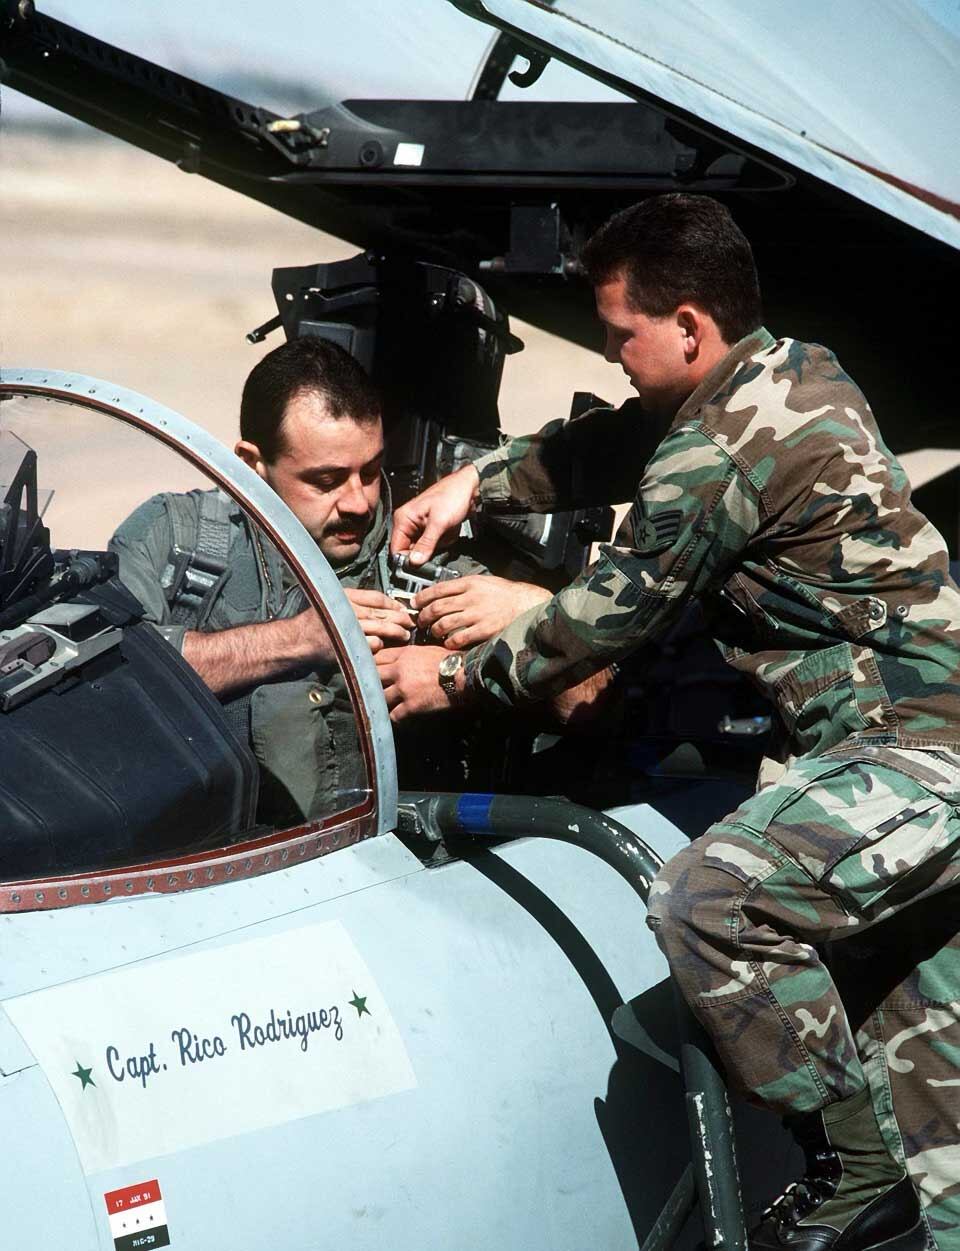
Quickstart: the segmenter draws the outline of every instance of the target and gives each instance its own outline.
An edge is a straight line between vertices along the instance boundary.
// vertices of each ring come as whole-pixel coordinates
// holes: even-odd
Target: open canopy
[[[955,158],[960,138],[960,8],[944,0],[807,0],[803,6],[765,0],[689,0],[682,6],[665,6],[657,0],[450,0],[465,12],[529,39],[546,51],[634,94],[656,100],[783,161],[944,242],[960,249],[960,165]]]

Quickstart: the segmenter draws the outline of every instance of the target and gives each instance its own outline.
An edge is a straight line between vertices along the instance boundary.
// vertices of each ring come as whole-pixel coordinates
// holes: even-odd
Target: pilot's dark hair
[[[758,328],[764,321],[758,279],[751,246],[725,206],[710,197],[685,193],[671,193],[649,198],[614,215],[591,236],[580,253],[581,267],[594,286],[624,274],[628,302],[635,311],[654,317],[667,316],[683,303],[695,304],[714,319],[726,343],[732,344]]]
[[[265,355],[250,373],[244,385],[240,409],[240,431],[242,439],[257,445],[264,460],[272,463],[284,447],[282,425],[287,406],[294,397],[305,391],[316,391],[322,397],[327,414],[334,419],[346,418],[364,424],[380,421],[381,405],[377,389],[356,359],[339,346],[314,336],[305,336],[287,342]]]

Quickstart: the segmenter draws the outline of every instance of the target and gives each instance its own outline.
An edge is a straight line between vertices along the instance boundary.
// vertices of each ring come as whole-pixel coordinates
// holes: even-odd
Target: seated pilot
[[[137,596],[150,619],[219,697],[231,722],[251,743],[262,768],[259,819],[276,823],[310,819],[344,806],[336,796],[367,787],[349,697],[324,626],[270,542],[223,492],[194,490],[185,494],[161,493],[142,504],[120,525],[109,545],[119,556],[121,581]],[[314,337],[290,341],[266,355],[251,372],[243,388],[237,454],[278,493],[307,529],[339,577],[372,649],[408,642],[414,620],[389,594],[390,491],[381,473],[383,439],[378,392],[357,361],[336,345]],[[489,582],[489,592],[461,618],[464,627],[475,631],[481,611],[486,637],[523,607],[523,589],[495,578],[468,580]],[[483,568],[461,557],[451,565],[463,574]]]

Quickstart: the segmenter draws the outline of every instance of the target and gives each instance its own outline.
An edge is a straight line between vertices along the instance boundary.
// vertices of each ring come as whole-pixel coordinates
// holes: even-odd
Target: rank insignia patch
[[[680,532],[683,516],[682,510],[677,509],[658,511],[651,515],[638,517],[633,524],[634,547],[640,553],[646,555],[657,555],[672,546]]]

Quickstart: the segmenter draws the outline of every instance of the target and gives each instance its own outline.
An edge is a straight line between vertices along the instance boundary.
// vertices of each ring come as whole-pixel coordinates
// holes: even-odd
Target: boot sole
[[[926,1228],[922,1219],[912,1227],[903,1233],[883,1242],[871,1243],[865,1247],[863,1251],[926,1251],[930,1245],[928,1241]],[[705,1243],[699,1243],[695,1251],[707,1251]],[[751,1239],[750,1244],[751,1251],[754,1245]]]

